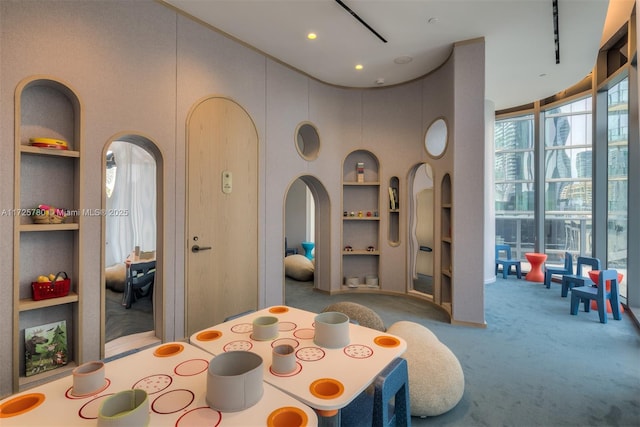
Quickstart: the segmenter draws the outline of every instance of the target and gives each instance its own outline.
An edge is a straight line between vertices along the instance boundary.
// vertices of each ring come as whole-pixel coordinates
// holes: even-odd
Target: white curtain
[[[106,208],[105,265],[109,266],[123,261],[138,245],[141,251],[155,251],[156,247],[156,162],[152,155],[142,148],[132,143],[124,141],[113,141],[108,149],[113,151],[116,169],[115,176],[115,183],[111,197],[107,197]]]

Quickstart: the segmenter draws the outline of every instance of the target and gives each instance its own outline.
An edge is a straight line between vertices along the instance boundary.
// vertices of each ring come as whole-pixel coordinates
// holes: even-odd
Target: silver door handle
[[[193,253],[197,253],[201,251],[213,249],[212,248],[211,246],[201,247],[197,244],[192,246],[191,250]]]

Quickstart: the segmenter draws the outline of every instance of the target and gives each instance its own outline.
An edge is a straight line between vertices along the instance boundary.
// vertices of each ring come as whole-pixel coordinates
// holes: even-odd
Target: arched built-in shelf
[[[372,153],[366,150],[355,150],[344,159],[342,184],[343,192],[342,204],[343,210],[342,233],[342,275],[344,279],[343,289],[369,288],[381,288],[378,278],[379,270],[380,197],[379,164],[377,157]]]
[[[400,186],[398,177],[394,176],[389,179],[389,206],[388,241],[391,246],[398,246],[400,243],[400,212],[401,212],[399,196]]]
[[[453,233],[452,214],[452,184],[450,175],[448,173],[443,176],[441,187],[441,247],[440,264],[441,276],[438,299],[440,305],[452,315],[453,268],[452,259],[453,248],[452,231]]]
[[[54,78],[35,76],[22,80],[16,88],[14,104],[15,124],[14,132],[15,156],[14,205],[18,213],[14,215],[13,294],[13,389],[17,393],[37,382],[64,375],[81,361],[82,328],[79,316],[82,311],[81,255],[82,211],[80,185],[82,148],[81,103],[75,92],[65,83]],[[63,366],[48,370],[37,367],[38,373],[32,370],[25,354],[25,331],[65,320],[67,345]],[[33,298],[32,285],[40,275],[55,274],[62,271],[70,278],[70,292],[66,295],[47,299]],[[29,213],[40,205],[47,205],[63,210],[66,215],[62,223],[36,224]]]

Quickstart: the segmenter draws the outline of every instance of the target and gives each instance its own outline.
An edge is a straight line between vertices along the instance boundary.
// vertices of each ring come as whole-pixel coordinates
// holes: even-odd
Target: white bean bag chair
[[[415,322],[399,321],[390,326],[386,332],[403,338],[407,343],[407,351],[401,356],[407,360],[408,366],[410,398],[411,415],[423,417],[428,416],[436,416],[447,412],[456,406],[462,398],[464,391],[464,374],[460,362],[447,346],[442,343],[429,329]]]
[[[285,270],[285,275],[299,281],[309,281],[313,280],[315,268],[313,262],[303,255],[295,254],[296,255],[291,255],[284,258]]]

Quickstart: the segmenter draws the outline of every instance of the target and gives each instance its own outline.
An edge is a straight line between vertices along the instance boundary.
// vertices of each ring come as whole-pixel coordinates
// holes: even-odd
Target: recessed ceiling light
[[[433,17],[429,18],[427,22],[430,24],[435,24],[439,22],[441,20],[437,17]]]
[[[363,65],[361,64],[357,64],[355,67],[356,70],[361,70],[363,69]]]
[[[310,32],[312,33],[308,33],[307,37],[309,40],[313,40],[317,38],[317,37],[316,33]]]
[[[412,61],[413,59],[412,57],[405,55],[406,56],[401,56],[394,59],[394,63],[399,64],[406,64]]]

